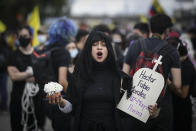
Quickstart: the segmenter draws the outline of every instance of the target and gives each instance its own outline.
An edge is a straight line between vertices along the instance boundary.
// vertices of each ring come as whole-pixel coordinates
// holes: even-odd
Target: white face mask
[[[116,43],[120,43],[122,41],[119,39],[113,39],[113,42]]]
[[[78,50],[76,49],[70,49],[69,51],[71,58],[75,58],[77,56],[78,52]]]
[[[47,36],[45,35],[38,35],[37,38],[40,43],[45,43],[47,39]]]

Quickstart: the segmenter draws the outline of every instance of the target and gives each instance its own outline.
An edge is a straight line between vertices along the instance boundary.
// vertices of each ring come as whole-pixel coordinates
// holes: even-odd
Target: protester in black
[[[11,94],[10,109],[10,113],[11,127],[12,131],[22,131],[24,127],[21,122],[22,118],[22,105],[21,100],[25,86],[26,81],[27,82],[34,82],[33,72],[31,66],[32,66],[31,55],[33,51],[33,47],[31,46],[32,32],[31,28],[28,26],[23,26],[19,31],[19,41],[20,43],[18,49],[11,54],[8,59],[8,72],[10,77],[13,82],[13,85]],[[39,128],[42,129],[44,125],[44,115],[39,98],[40,96],[39,92],[34,98],[35,112],[36,118],[38,123],[37,123]],[[30,116],[27,124],[31,124],[35,121],[34,120],[32,116]],[[31,130],[36,127],[32,127],[34,128],[32,128],[26,130]]]
[[[67,77],[68,68],[70,64],[71,60],[69,53],[65,48],[66,43],[67,44],[75,37],[76,33],[76,28],[75,26],[71,20],[67,18],[59,18],[56,22],[51,25],[48,31],[49,39],[48,43],[45,46],[43,50],[47,51],[52,50],[53,50],[51,53],[51,57],[50,61],[52,62],[52,69],[50,69],[54,71],[54,76],[53,82],[57,82],[63,86],[63,92],[61,93],[65,94],[66,93],[68,84]],[[59,110],[57,105],[54,105],[48,104],[48,101],[45,101],[45,109],[46,115],[50,118],[52,122],[52,126],[54,130],[55,131],[65,131],[63,130],[69,131],[70,129],[70,124],[71,116],[72,115],[63,113]],[[43,99],[44,101],[46,95],[43,90],[44,86],[45,85],[41,85],[41,89],[43,93]]]
[[[119,100],[120,80],[120,73],[115,63],[114,55],[113,50],[108,37],[104,33],[100,32],[92,32],[87,40],[86,45],[76,65],[73,77],[73,81],[77,84],[71,83],[70,88],[71,92],[71,101],[73,104],[73,108],[75,108],[75,130],[87,131],[94,130],[102,130],[111,131],[120,130],[120,120],[119,115],[115,108]],[[75,96],[76,91],[77,92],[81,92],[78,95],[83,97],[75,104],[77,96]],[[124,76],[128,82],[131,82],[128,77],[129,76]],[[130,92],[130,85],[127,85],[126,89],[129,87]],[[82,88],[81,91],[77,89]],[[126,84],[132,84],[128,83]]]
[[[127,95],[130,96],[131,94],[131,88],[132,86],[130,77],[124,73],[120,71],[116,64],[112,46],[110,42],[109,37],[102,32],[96,31],[90,33],[84,48],[76,64],[72,78],[68,88],[68,96],[67,100],[61,98],[61,96],[59,100],[59,92],[51,96],[48,95],[49,103],[59,103],[61,110],[66,113],[72,110],[74,116],[74,120],[73,131],[90,131],[94,130],[99,131],[118,131],[122,130],[121,123],[120,111],[116,109],[116,107],[120,99],[120,93],[121,81],[123,79],[122,88],[128,91]],[[153,110],[157,107],[154,107],[149,109],[152,114]]]
[[[188,131],[192,131],[192,106],[190,98],[191,92],[195,85],[196,74],[193,65],[188,57],[184,57],[185,54],[181,54],[183,52],[180,52],[181,57],[180,56],[181,61],[182,79],[182,88],[183,92],[180,97],[175,95],[173,97],[174,118],[174,131],[184,131],[184,130]],[[180,47],[179,50],[183,50],[180,48],[185,48],[186,50],[186,47]]]
[[[168,75],[170,71],[173,79],[172,87],[178,91],[179,91],[181,86],[181,74],[179,57],[176,49],[168,45],[160,52],[157,52],[163,55],[162,61],[163,73],[164,80],[167,81]],[[160,14],[155,16],[150,19],[150,26],[152,34],[152,37],[144,40],[148,50],[152,50],[161,45],[167,43],[164,40],[169,32],[170,28],[172,25],[171,20],[168,16]],[[126,129],[137,131],[143,130],[164,131],[168,131],[169,129],[166,118],[165,119],[164,114],[162,110],[161,104],[164,104],[160,101],[159,100],[158,105],[160,109],[160,113],[158,117],[150,120],[145,125],[137,120],[136,119],[128,118],[129,119],[124,121],[131,127]],[[130,69],[134,67],[135,63],[136,63],[137,57],[141,51],[141,44],[137,41],[130,46],[130,47],[126,56],[124,65],[123,66],[123,71],[128,74],[129,74]],[[128,123],[134,123],[133,126],[132,126]]]
[[[181,64],[182,86],[182,92],[177,94],[173,93],[173,110],[174,122],[173,120],[174,126],[174,131],[192,131],[192,106],[190,98],[190,96],[193,92],[193,90],[196,86],[196,81],[195,83],[196,76],[196,72],[193,65],[188,56],[188,54],[187,47],[183,45],[183,43],[177,38],[171,38],[168,40],[171,45],[178,49],[178,50],[180,57]]]

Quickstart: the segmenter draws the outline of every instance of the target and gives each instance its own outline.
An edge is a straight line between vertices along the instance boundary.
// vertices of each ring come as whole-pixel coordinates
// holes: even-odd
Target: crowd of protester
[[[143,131],[193,131],[192,127],[193,119],[195,113],[196,99],[196,23],[187,27],[187,30],[174,29],[176,23],[172,23],[171,18],[166,15],[159,14],[152,17],[148,23],[137,22],[129,32],[122,32],[122,29],[117,26],[111,30],[108,25],[102,23],[85,29],[78,27],[68,18],[60,18],[47,29],[43,28],[44,25],[39,29],[37,38],[40,44],[35,47],[32,46],[33,30],[30,26],[26,25],[21,26],[15,33],[7,32],[0,33],[0,112],[7,111],[10,113],[10,123],[12,131],[30,131],[34,130],[39,131],[44,131],[45,121],[47,117],[51,120],[52,127],[54,131],[116,131],[124,130]],[[123,88],[128,91],[127,98],[132,94],[132,77],[131,70],[137,61],[137,57],[143,48],[141,44],[144,44],[148,50],[153,50],[160,45],[165,43],[168,45],[163,53],[163,65],[165,84],[165,92],[161,99],[157,101],[157,105],[153,105],[149,106],[150,117],[147,123],[143,123],[136,119],[115,109],[120,99],[120,95],[121,79],[123,79]],[[42,53],[47,51],[50,52],[48,65],[51,65],[52,74],[44,68],[38,71],[34,64],[32,55]],[[32,83],[36,87],[38,83],[39,89],[29,102],[29,108],[25,114],[23,96],[28,83]],[[57,82],[63,86],[63,91],[54,95],[49,95],[44,92],[44,84],[51,81]],[[10,104],[8,100],[7,81],[8,77],[12,80]],[[49,76],[53,77],[39,81],[42,79]],[[41,77],[45,70],[45,76]]]

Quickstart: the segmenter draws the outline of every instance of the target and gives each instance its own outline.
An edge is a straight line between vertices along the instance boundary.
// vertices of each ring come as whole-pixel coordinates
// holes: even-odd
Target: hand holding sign
[[[128,99],[126,99],[126,91],[122,98],[120,102],[117,107],[119,109],[142,121],[145,122],[147,121],[150,115],[149,113],[148,106],[151,105],[155,105],[156,102],[164,86],[164,79],[162,75],[160,73],[156,72],[155,71],[158,65],[158,64],[162,64],[161,60],[162,58],[162,56],[160,56],[159,59],[154,61],[156,63],[153,69],[154,70],[147,68],[142,68],[140,69],[134,74],[133,79],[133,83],[132,94],[130,98]]]

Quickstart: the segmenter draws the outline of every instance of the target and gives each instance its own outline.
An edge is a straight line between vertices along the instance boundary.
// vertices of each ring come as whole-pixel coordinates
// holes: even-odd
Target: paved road
[[[1,122],[0,127],[0,131],[11,131],[10,125],[10,121],[9,123],[10,120],[9,117],[9,113],[7,112],[0,112],[0,124]]]

